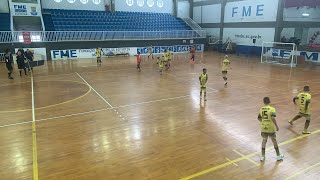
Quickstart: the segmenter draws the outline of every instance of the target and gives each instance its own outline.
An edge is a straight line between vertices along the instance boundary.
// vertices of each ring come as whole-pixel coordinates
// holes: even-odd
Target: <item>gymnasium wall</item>
[[[296,28],[283,28],[283,29],[280,36],[282,37],[285,36],[287,38],[294,37],[295,29]]]
[[[286,21],[296,21],[313,22],[320,22],[320,7],[309,7],[306,6],[302,7],[298,7],[300,8],[295,7],[285,8],[284,11],[284,15],[283,20]],[[305,13],[309,14],[309,16],[303,16],[304,12]]]
[[[61,9],[80,10],[88,10],[103,11],[105,10],[105,6],[106,4],[110,5],[111,4],[111,0],[41,0],[42,8],[47,9]]]
[[[206,23],[220,23],[221,17],[221,4],[210,4],[212,5],[199,6],[193,7],[193,20],[196,22],[201,24]]]
[[[263,41],[265,41],[272,42],[274,38],[275,32],[275,28],[228,28],[224,28],[223,39],[224,43],[229,37],[232,41],[232,42],[238,44],[236,45],[253,46],[261,46]],[[254,39],[256,39],[256,43],[254,45],[253,40]]]
[[[188,0],[177,0],[177,17],[184,18],[189,18],[190,16],[190,4]]]
[[[9,13],[9,9],[8,0],[0,0],[0,13]]]
[[[220,28],[204,28],[202,29],[206,30],[206,34],[209,36],[220,37]]]
[[[115,10],[118,11],[140,12],[145,12],[164,13],[168,13],[172,14],[174,13],[174,9],[173,0],[115,0]]]

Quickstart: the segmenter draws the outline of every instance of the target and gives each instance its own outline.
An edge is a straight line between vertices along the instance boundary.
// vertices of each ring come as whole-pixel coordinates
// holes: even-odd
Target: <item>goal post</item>
[[[296,67],[297,63],[297,48],[296,44],[292,43],[271,42],[263,42],[262,44],[261,57],[261,63],[265,63],[281,65],[286,65],[291,67]]]

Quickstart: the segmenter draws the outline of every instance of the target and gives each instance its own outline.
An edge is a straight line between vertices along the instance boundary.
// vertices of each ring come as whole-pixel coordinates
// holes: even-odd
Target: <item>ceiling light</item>
[[[302,16],[307,17],[311,14],[308,13],[303,13]]]

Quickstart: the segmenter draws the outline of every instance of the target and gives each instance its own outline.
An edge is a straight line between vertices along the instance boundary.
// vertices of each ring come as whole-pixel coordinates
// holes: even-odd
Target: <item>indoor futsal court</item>
[[[213,179],[319,179],[319,170],[318,146],[320,130],[319,115],[319,78],[309,78],[318,75],[319,67],[308,64],[292,69],[287,67],[261,64],[258,59],[234,56],[228,57],[232,61],[229,79],[229,85],[225,88],[220,72],[220,65],[224,55],[219,53],[206,52],[197,54],[198,60],[193,64],[189,62],[189,54],[175,55],[172,61],[172,68],[160,75],[155,60],[148,60],[144,55],[140,73],[135,68],[135,59],[127,57],[119,58],[103,58],[101,67],[93,59],[47,62],[47,64],[34,70],[33,79],[29,77],[21,77],[11,83],[2,77],[0,86],[1,96],[1,142],[0,151],[3,155],[0,164],[1,179],[31,179],[33,174],[33,147],[36,146],[39,179]],[[277,108],[277,118],[280,130],[277,134],[280,150],[286,156],[283,161],[277,162],[271,140],[267,143],[266,161],[261,164],[259,159],[261,142],[260,124],[257,120],[257,115],[264,96],[270,96],[273,106]],[[306,84],[310,86],[313,97],[312,105],[313,109],[309,135],[300,135],[305,120],[297,121],[291,128],[287,121],[297,113],[297,107],[292,103],[292,99]],[[200,101],[198,76],[206,66],[209,77],[207,91],[207,101]],[[32,97],[34,95],[34,111],[35,119],[33,124]],[[32,131],[36,132],[36,144],[32,135]]]

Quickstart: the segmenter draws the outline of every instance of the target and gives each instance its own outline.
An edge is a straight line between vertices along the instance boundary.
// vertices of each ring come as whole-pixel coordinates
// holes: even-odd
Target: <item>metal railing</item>
[[[177,39],[190,39],[205,38],[206,35],[204,30],[193,31],[195,30],[179,30],[175,31],[30,31],[31,42],[54,42],[77,41],[101,41],[124,40],[154,40]],[[23,42],[23,38],[22,31],[4,32],[0,32],[0,43]]]
[[[200,36],[203,30],[197,23],[190,18],[189,17],[187,18],[183,18],[184,22],[189,26],[193,29],[192,30],[196,31]]]
[[[5,62],[5,53],[0,53],[0,62]]]
[[[185,18],[182,19],[194,30],[202,30],[202,28],[193,20],[189,17]]]

